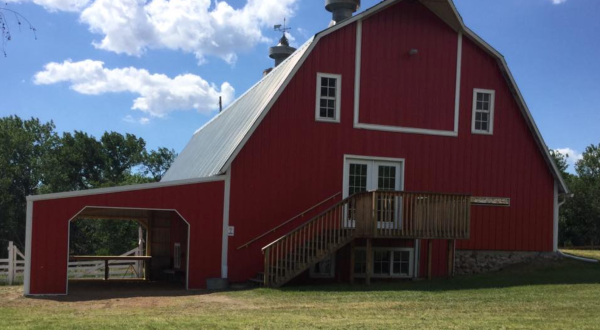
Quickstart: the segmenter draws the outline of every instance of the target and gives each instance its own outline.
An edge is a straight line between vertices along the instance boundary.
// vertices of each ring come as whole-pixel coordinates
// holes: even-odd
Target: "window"
[[[494,114],[494,105],[495,91],[490,90],[474,89],[473,103],[472,126],[472,133],[481,134],[493,134]]]
[[[382,278],[393,277],[413,277],[413,248],[373,248],[373,262],[372,277],[378,277]],[[355,249],[355,257],[354,272],[355,276],[362,277],[366,275],[366,249]]]
[[[177,269],[181,268],[181,248],[180,243],[174,243],[174,258],[173,267]]]
[[[333,278],[335,271],[335,259],[333,255],[330,255],[325,258],[311,267],[310,272],[310,277],[321,278]]]
[[[341,76],[339,75],[318,73],[317,76],[316,120],[319,121],[336,122],[340,122],[340,103],[341,81]]]

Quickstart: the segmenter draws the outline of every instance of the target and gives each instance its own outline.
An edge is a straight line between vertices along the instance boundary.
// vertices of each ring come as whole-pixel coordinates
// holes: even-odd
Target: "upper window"
[[[340,103],[341,81],[341,75],[318,73],[317,76],[317,87],[316,110],[316,120],[321,121],[340,122]]]
[[[493,134],[494,114],[494,107],[495,91],[492,90],[474,89],[473,103],[472,126],[472,133],[481,134]]]

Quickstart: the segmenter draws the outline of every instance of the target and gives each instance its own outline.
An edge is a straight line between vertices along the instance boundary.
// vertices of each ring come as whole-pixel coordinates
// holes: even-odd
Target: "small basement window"
[[[335,273],[335,259],[333,255],[329,255],[322,260],[311,267],[310,272],[310,276],[314,278],[333,278]]]
[[[317,76],[317,86],[316,109],[316,121],[340,122],[340,105],[341,83],[341,75],[318,73]]]
[[[477,134],[493,134],[494,114],[495,91],[491,90],[474,89],[473,102],[472,127],[472,133]]]
[[[410,248],[373,248],[373,259],[372,277],[378,278],[399,277],[413,277],[414,249]],[[367,268],[366,261],[366,251],[363,247],[355,250],[355,255],[354,274],[358,277],[365,277]]]

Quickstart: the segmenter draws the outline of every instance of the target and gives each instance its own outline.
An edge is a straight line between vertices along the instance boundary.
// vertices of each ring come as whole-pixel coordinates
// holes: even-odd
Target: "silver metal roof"
[[[254,123],[265,109],[276,93],[312,43],[313,37],[287,59],[224,110],[198,130],[194,134],[184,149],[176,159],[161,181],[171,181],[214,176],[221,174],[220,171],[241,141],[249,132]]]

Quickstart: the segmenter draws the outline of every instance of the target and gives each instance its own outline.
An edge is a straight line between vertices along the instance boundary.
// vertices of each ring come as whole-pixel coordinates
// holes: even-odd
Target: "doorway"
[[[362,192],[378,190],[383,191],[400,191],[404,189],[404,159],[345,155],[344,162],[343,198]],[[378,228],[394,228],[401,225],[401,197],[378,197],[377,204],[377,212]],[[348,227],[355,227],[353,214],[355,209],[353,205],[349,205],[347,219],[346,223]]]

